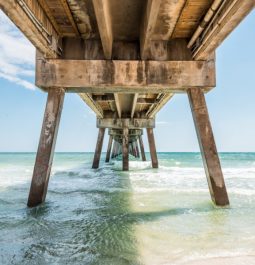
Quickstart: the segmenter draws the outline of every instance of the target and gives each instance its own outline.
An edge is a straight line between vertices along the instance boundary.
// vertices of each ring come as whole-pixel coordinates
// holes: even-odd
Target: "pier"
[[[147,132],[152,168],[159,168],[154,133],[157,113],[167,104],[176,93],[184,93],[188,96],[212,201],[218,206],[225,206],[229,204],[228,196],[207,108],[205,94],[211,91],[216,85],[215,50],[249,13],[255,7],[255,0],[146,0],[0,0],[0,7],[36,48],[36,86],[48,95],[37,154],[27,206],[34,207],[45,201],[59,126],[65,93],[75,93],[95,112],[98,134],[92,166],[93,170],[99,168],[104,136],[108,133],[109,139],[106,156],[106,163],[118,156],[122,157],[123,171],[129,171],[129,154],[146,162],[146,160],[142,135]]]

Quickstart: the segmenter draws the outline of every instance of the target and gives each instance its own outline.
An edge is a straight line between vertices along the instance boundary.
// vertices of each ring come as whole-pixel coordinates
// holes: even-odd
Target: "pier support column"
[[[139,136],[139,143],[141,152],[142,160],[142,161],[146,161],[146,157],[145,154],[143,141],[142,136]]]
[[[53,157],[60,119],[63,106],[65,91],[61,88],[57,89],[55,88],[48,91],[48,96],[44,116],[40,138],[35,164],[33,174],[28,201],[27,203],[28,207],[34,207],[45,201],[52,164]]]
[[[147,128],[147,133],[149,145],[151,158],[152,163],[152,167],[154,168],[158,168],[158,161],[157,156],[155,143],[153,129],[151,128]]]
[[[111,158],[113,159],[115,156],[116,142],[114,139],[113,144],[112,153]]]
[[[97,169],[99,167],[99,163],[101,155],[102,148],[105,131],[105,128],[99,128],[99,131],[97,141],[94,157],[92,168],[95,169]]]
[[[105,163],[106,161],[108,163],[110,160],[111,149],[112,147],[113,138],[110,134],[109,139],[107,151]]]
[[[122,151],[123,168],[123,171],[128,171],[129,169],[129,130],[127,125],[126,122],[123,122],[123,128]]]
[[[136,149],[137,157],[140,158],[140,154],[138,144],[138,140],[136,140],[135,143]]]
[[[206,174],[211,197],[214,203],[219,206],[224,206],[229,204],[229,200],[220,163],[212,130],[208,112],[205,99],[204,94],[199,88],[193,88],[188,90],[188,95],[192,113],[197,135],[203,160],[205,170]]]

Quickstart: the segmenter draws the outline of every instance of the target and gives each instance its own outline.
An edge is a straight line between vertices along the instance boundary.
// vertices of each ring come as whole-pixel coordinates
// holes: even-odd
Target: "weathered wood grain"
[[[158,168],[158,160],[157,155],[155,142],[153,130],[152,128],[147,128],[147,134],[149,145],[150,152],[152,165],[153,168]]]
[[[129,129],[133,129],[150,128],[154,128],[155,126],[155,120],[153,119],[135,119],[137,118],[129,119],[113,119],[109,118],[99,119],[98,117],[97,122],[97,127],[100,128],[108,128],[121,129],[123,128],[123,124],[128,122],[128,125]]]
[[[140,150],[141,150],[142,161],[146,161],[146,155],[145,154],[143,141],[142,136],[139,136],[138,140],[139,139]]]
[[[109,140],[107,149],[106,158],[105,162],[108,163],[110,161],[110,157],[112,145],[113,139],[112,135],[109,135]]]
[[[147,3],[146,10],[145,8],[144,16],[143,20],[141,24],[140,43],[140,50],[142,60],[147,59],[148,53],[150,47],[150,43],[157,19],[160,6],[161,0],[148,0]]]
[[[111,16],[109,12],[109,5],[108,0],[93,0],[93,3],[96,16],[101,39],[104,52],[106,60],[107,59],[111,59],[112,53],[113,36],[112,29],[111,20]]]
[[[59,125],[63,104],[65,92],[61,87],[57,89],[53,89],[49,91],[46,105],[41,133],[40,140],[37,153],[30,190],[29,196],[27,204],[30,208],[36,206],[45,201],[52,164],[55,147]]]
[[[199,143],[202,156],[207,179],[210,192],[213,202],[217,205],[222,206],[228,205],[229,203],[228,197],[220,163],[215,142],[207,108],[205,98],[203,92],[197,88],[193,88],[188,90],[188,95],[189,99],[194,122]]]
[[[105,128],[99,128],[98,136],[97,141],[96,147],[95,151],[94,156],[92,167],[93,169],[97,169],[99,166],[100,159],[102,150],[103,141],[105,132]]]
[[[218,16],[205,35],[200,45],[196,49],[193,55],[195,60],[203,60],[208,58],[211,53],[215,51],[215,50],[226,38],[238,25],[254,8],[255,4],[255,0],[237,0],[235,1],[227,1],[225,6]]]
[[[86,60],[37,60],[36,71],[36,86],[46,89],[50,87],[66,87],[68,90],[78,92],[96,92],[113,93],[117,92],[130,93],[141,93],[152,92],[156,93],[162,91],[166,93],[175,91],[180,92],[186,91],[186,89],[190,87],[211,88],[215,86],[215,60],[205,61],[128,61],[87,60]]]

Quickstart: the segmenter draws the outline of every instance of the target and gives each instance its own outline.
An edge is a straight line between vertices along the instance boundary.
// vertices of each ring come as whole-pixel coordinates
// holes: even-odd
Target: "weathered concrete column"
[[[113,145],[111,158],[113,159],[115,156],[116,142],[114,139]]]
[[[124,121],[123,124],[123,132],[122,153],[123,171],[128,171],[129,169],[129,132],[128,125],[126,121]]]
[[[110,134],[109,139],[108,146],[106,156],[106,158],[105,162],[109,162],[110,160],[111,149],[112,147],[113,138]]]
[[[142,161],[146,161],[146,157],[145,154],[143,141],[142,136],[139,136],[138,140],[139,139],[140,150],[141,150]]]
[[[27,203],[28,207],[32,207],[36,206],[45,201],[52,164],[53,157],[60,119],[62,111],[64,99],[65,92],[63,88],[55,88],[48,91],[48,96],[44,116],[40,138],[35,164],[33,174],[28,201]]]
[[[152,163],[152,167],[154,168],[158,168],[158,160],[157,156],[155,143],[153,129],[151,128],[147,128],[147,133],[149,145],[151,158]]]
[[[202,156],[205,170],[207,178],[209,188],[212,199],[215,204],[220,206],[224,206],[229,204],[229,200],[219,159],[214,138],[213,133],[211,126],[208,112],[205,99],[204,94],[199,88],[193,88],[188,90],[188,95],[189,99],[194,122]]]
[[[136,140],[135,143],[136,149],[137,157],[140,158],[140,154],[138,144],[138,140]]]
[[[101,155],[102,148],[105,131],[105,128],[99,128],[99,131],[97,141],[96,148],[95,150],[93,163],[92,167],[93,169],[97,169],[99,167],[99,163]]]

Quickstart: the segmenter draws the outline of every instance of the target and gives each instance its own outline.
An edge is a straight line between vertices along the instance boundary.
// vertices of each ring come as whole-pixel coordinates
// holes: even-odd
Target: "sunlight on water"
[[[160,169],[151,169],[150,162],[130,161],[130,172],[121,172],[122,161],[114,161],[106,165],[102,156],[101,169],[91,170],[92,154],[70,153],[56,154],[46,203],[34,209],[27,209],[26,202],[35,158],[34,154],[0,154],[0,264],[104,264],[108,265],[139,264],[255,264],[255,153],[239,153],[221,154],[223,169],[231,203],[230,207],[222,209],[212,206],[200,155],[196,153],[159,153]]]

